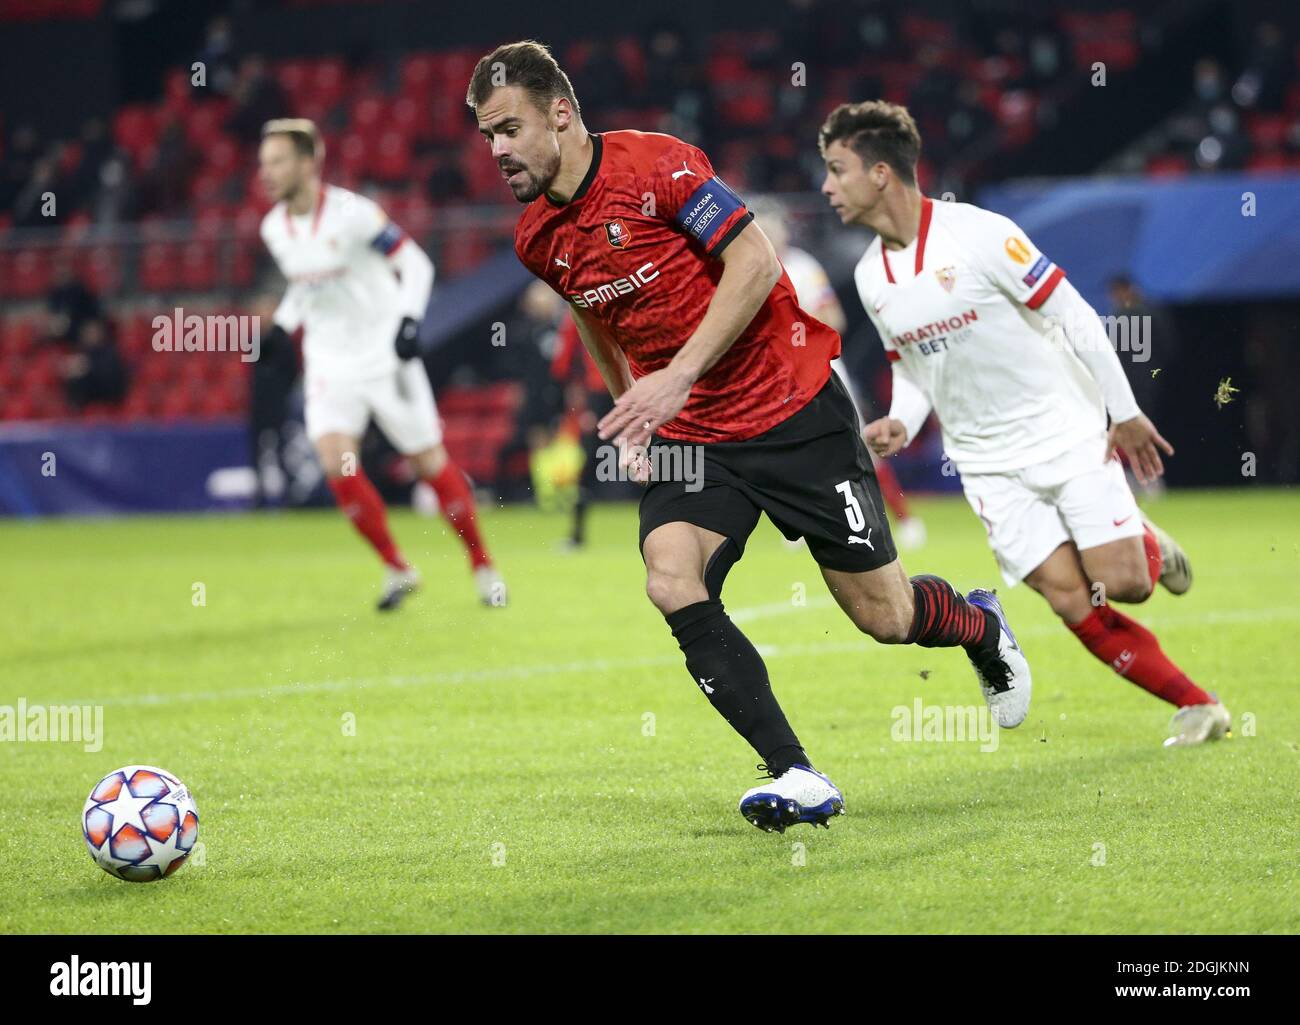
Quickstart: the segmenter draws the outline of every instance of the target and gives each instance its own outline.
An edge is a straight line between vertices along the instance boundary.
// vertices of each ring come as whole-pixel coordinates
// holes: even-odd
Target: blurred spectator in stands
[[[1194,101],[1201,113],[1208,113],[1209,109],[1225,100],[1227,96],[1226,76],[1220,63],[1212,58],[1200,58],[1193,67],[1193,83]]]
[[[285,96],[277,80],[269,73],[265,59],[258,55],[251,55],[242,61],[232,93],[233,108],[226,122],[226,128],[244,144],[254,144],[260,139],[262,125],[269,120],[283,116],[288,107]]]
[[[204,42],[198,53],[197,59],[203,63],[206,69],[206,87],[219,95],[230,95],[234,89],[236,78],[236,66],[232,28],[229,18],[220,15],[209,22]]]
[[[104,120],[96,117],[85,122],[80,133],[80,145],[77,160],[64,185],[65,195],[60,196],[60,214],[92,208],[99,189],[101,168],[114,153],[115,147]]]
[[[928,140],[941,133],[936,131],[926,132],[925,126],[940,123],[950,110],[952,98],[956,92],[959,78],[948,65],[946,49],[933,45],[927,45],[920,48],[916,56],[918,71],[917,79],[909,95],[907,105]]]
[[[710,127],[712,108],[706,76],[707,62],[692,52],[682,31],[673,24],[661,23],[649,29],[647,36],[645,100],[648,105],[668,111],[669,115],[665,130],[689,141],[700,140]]]
[[[599,115],[615,110],[626,109],[635,103],[630,80],[611,44],[601,38],[591,41],[587,57],[575,75],[574,88],[577,95],[582,98],[584,116],[588,114],[598,119]]]
[[[63,147],[55,146],[37,161],[28,180],[14,200],[13,209],[15,227],[40,227],[54,223],[54,218],[46,215],[49,199],[53,196],[53,208],[55,216],[64,213],[64,203],[60,193],[61,178],[58,170]]]
[[[556,417],[562,407],[561,388],[551,375],[550,364],[556,349],[558,328],[566,309],[565,303],[542,281],[533,281],[524,291],[519,302],[517,316],[506,324],[505,344],[496,349],[498,359],[495,371],[499,378],[519,381],[523,385],[525,398],[517,416],[514,434],[501,451],[501,465],[508,465],[511,457],[522,451],[531,453],[549,441]]]
[[[127,374],[125,365],[119,353],[108,322],[100,317],[83,321],[77,337],[74,352],[63,361],[61,368],[65,392],[71,405],[79,409],[92,402],[116,402],[124,397],[127,387]]]
[[[1276,113],[1284,109],[1287,89],[1293,71],[1293,67],[1285,36],[1275,23],[1265,22],[1255,27],[1251,51],[1245,63],[1245,68],[1232,87],[1231,96],[1240,107]]]
[[[40,144],[34,129],[29,125],[19,125],[14,131],[0,163],[0,210],[12,210],[18,197],[26,186],[40,157]]]
[[[1245,421],[1252,453],[1256,455],[1257,480],[1293,485],[1300,480],[1300,406],[1295,397],[1295,382],[1300,379],[1300,352],[1293,340],[1299,327],[1293,305],[1279,304],[1248,312],[1245,323],[1245,355],[1250,374],[1242,384],[1245,395]]]
[[[167,123],[161,131],[153,159],[148,170],[148,194],[144,203],[151,212],[170,212],[184,205],[188,198],[188,184],[192,168],[184,132],[179,120],[173,119]]]
[[[289,413],[290,398],[299,374],[299,364],[297,348],[291,337],[281,329],[274,328],[272,319],[279,299],[273,295],[265,294],[255,299],[251,313],[258,318],[260,345],[259,357],[252,367],[249,409],[249,436],[252,449],[250,454],[256,480],[254,498],[257,507],[275,503],[284,493],[287,474],[285,469],[286,423]]]
[[[1150,301],[1127,275],[1121,274],[1111,278],[1108,284],[1111,317],[1115,318],[1113,327],[1108,331],[1140,409],[1158,425],[1165,421],[1164,413],[1169,412],[1164,383],[1159,380],[1158,371],[1176,365],[1179,359],[1180,342],[1172,317],[1160,306]],[[1163,485],[1157,480],[1152,485],[1138,488],[1148,494],[1163,492]]]
[[[956,154],[976,140],[984,137],[996,128],[996,119],[980,100],[980,85],[972,79],[963,79],[958,86],[945,122],[946,132],[939,134],[946,136],[947,148]]]
[[[129,156],[117,150],[101,167],[99,173],[99,189],[93,209],[93,217],[97,226],[110,227],[130,218],[134,214],[135,206],[134,182],[132,176],[132,166]]]
[[[72,258],[65,253],[61,253],[55,264],[53,286],[46,297],[47,314],[45,331],[48,339],[71,344],[80,338],[83,326],[86,322],[101,318],[102,312],[98,298],[90,291],[77,273]]]
[[[457,154],[441,154],[436,156],[427,182],[426,191],[431,203],[436,205],[466,199],[468,187],[465,177],[460,167],[460,162]]]
[[[1211,108],[1206,117],[1206,133],[1198,143],[1195,154],[1197,165],[1207,170],[1239,169],[1245,166],[1251,150],[1250,140],[1244,130],[1238,113],[1230,104],[1224,103]]]
[[[564,408],[576,415],[579,439],[583,454],[583,461],[577,484],[577,490],[567,547],[580,548],[585,544],[587,513],[599,490],[600,447],[602,443],[597,432],[597,424],[613,407],[613,400],[598,368],[582,341],[572,316],[564,313],[559,330],[556,350],[551,365],[551,374],[564,390]]]

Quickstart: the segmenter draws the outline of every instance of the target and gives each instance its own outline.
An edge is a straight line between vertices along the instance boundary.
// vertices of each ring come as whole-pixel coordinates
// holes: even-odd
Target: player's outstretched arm
[[[782,274],[781,265],[768,238],[752,221],[730,242],[720,256],[724,269],[704,318],[668,366],[642,377],[618,397],[614,409],[599,422],[599,434],[603,441],[614,437],[617,445],[633,447],[647,445],[654,430],[674,417],[684,405],[694,383],[716,363],[754,318]]]
[[[1118,448],[1125,453],[1138,480],[1146,483],[1164,474],[1161,454],[1174,455],[1174,449],[1160,434],[1149,418],[1142,414],[1119,359],[1097,313],[1067,279],[1062,279],[1039,311],[1057,322],[1066,341],[1097,382],[1111,420],[1107,458]]]

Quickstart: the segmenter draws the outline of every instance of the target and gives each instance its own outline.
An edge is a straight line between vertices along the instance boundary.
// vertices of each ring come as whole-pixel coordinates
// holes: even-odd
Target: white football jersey
[[[302,325],[304,362],[310,375],[337,380],[370,378],[392,373],[399,364],[394,345],[401,319],[398,279],[387,258],[406,238],[373,200],[338,187],[322,185],[316,209],[311,214],[292,216],[284,202],[277,203],[262,220],[261,236],[289,285],[273,320],[290,332]]]
[[[1056,337],[1046,318],[1036,312],[1064,275],[1008,217],[967,204],[924,200],[918,237],[904,250],[886,251],[877,236],[855,269],[855,281],[866,310],[882,338],[887,355],[924,391],[941,423],[946,453],[961,473],[996,473],[1044,462],[1106,431],[1106,416],[1100,389],[1079,358]]]

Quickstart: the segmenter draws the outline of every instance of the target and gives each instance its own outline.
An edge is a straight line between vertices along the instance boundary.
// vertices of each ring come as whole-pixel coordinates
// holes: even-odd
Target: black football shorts
[[[897,557],[878,484],[865,443],[861,439],[855,407],[835,373],[808,404],[780,424],[749,440],[695,445],[653,436],[651,443],[652,466],[671,468],[670,479],[651,481],[640,501],[640,546],[654,529],[669,522],[684,521],[731,537],[741,551],[763,512],[790,541],[803,537],[818,565],[843,572],[862,572],[885,566]],[[703,452],[673,451],[683,446]]]

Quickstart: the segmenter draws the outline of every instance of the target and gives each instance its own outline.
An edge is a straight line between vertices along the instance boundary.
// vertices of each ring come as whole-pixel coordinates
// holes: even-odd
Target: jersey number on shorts
[[[865,518],[858,500],[851,492],[851,481],[847,480],[836,485],[836,490],[842,494],[846,502],[845,514],[851,531],[856,532],[863,530],[866,524]]]

